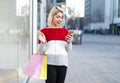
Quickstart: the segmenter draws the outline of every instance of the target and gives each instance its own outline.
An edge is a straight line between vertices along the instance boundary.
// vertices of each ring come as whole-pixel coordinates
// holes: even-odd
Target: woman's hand
[[[39,32],[38,35],[38,39],[43,43],[47,42],[46,41],[46,38],[44,34],[45,33]]]
[[[69,31],[69,32],[66,37],[66,39],[67,43],[68,43],[72,42],[74,33],[73,31]]]

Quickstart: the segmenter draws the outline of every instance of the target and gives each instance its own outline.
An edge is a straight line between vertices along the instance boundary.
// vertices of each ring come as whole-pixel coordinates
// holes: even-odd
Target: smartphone
[[[74,33],[73,29],[72,31],[71,29],[68,33],[68,34],[73,35]]]

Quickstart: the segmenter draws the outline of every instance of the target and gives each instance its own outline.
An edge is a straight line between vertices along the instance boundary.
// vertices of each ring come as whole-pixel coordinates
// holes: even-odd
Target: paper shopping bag
[[[47,56],[44,56],[44,59],[42,69],[40,75],[40,79],[46,80],[47,78]]]
[[[45,65],[44,61],[45,59],[44,58],[48,56],[40,55],[34,55],[36,54],[32,55],[32,56],[26,66],[23,72],[24,74],[30,77],[32,77],[36,79],[41,79],[40,76],[42,69],[44,63]],[[46,65],[47,67],[47,62]],[[47,72],[47,71],[46,70],[46,72]]]

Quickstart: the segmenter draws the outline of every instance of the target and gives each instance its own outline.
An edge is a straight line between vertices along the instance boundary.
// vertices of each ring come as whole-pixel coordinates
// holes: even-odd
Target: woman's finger
[[[67,35],[66,40],[68,43],[71,42],[72,42],[73,38],[74,37],[68,36]]]
[[[44,34],[45,33],[39,32],[38,35],[39,40],[42,42],[46,42],[46,38]]]
[[[65,37],[69,38],[74,37],[72,35],[68,35]]]

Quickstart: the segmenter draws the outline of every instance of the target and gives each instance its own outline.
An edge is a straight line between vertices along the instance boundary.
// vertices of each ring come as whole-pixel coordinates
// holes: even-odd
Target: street
[[[66,83],[119,83],[120,81],[120,53],[119,48],[120,50],[120,44],[119,46],[117,45],[103,44],[97,43],[99,44],[95,43],[96,44],[92,43],[84,43],[81,45],[74,45],[73,48],[72,52],[69,57],[69,66],[67,78]]]
[[[69,54],[69,65],[67,74],[66,81],[65,83],[120,83],[120,39],[118,35],[117,37],[111,36],[106,36],[88,35],[83,35],[83,41],[81,45],[78,45],[74,44],[73,47],[72,51]],[[18,73],[14,70],[10,70],[10,71],[1,69],[0,72],[1,73],[0,78],[0,83],[22,83],[24,78],[24,75],[20,75],[18,79]],[[29,82],[30,83],[44,83],[44,81],[34,80],[36,79],[31,78]]]

